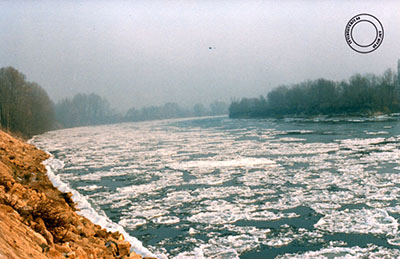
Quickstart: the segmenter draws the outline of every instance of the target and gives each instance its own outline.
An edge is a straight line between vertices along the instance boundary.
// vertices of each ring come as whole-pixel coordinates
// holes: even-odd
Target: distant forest
[[[400,112],[400,89],[398,75],[390,69],[387,69],[382,76],[377,76],[372,74],[362,75],[358,74],[354,75],[347,81],[336,82],[331,80],[321,79],[313,80],[287,86],[281,86],[274,89],[269,92],[266,97],[262,96],[258,98],[244,98],[240,100],[232,102],[229,108],[229,116],[232,118],[260,118],[273,117],[328,115],[337,116],[346,115],[344,116],[361,115],[367,116],[379,113],[389,113]]]
[[[25,76],[13,67],[0,68],[0,128],[24,137],[29,137],[53,129],[115,123],[175,118],[199,116],[216,115],[228,114],[228,104],[219,101],[213,102],[208,108],[202,104],[196,104],[190,109],[185,109],[175,103],[168,103],[161,106],[152,106],[139,109],[132,108],[124,114],[114,111],[107,100],[96,94],[78,94],[71,98],[66,98],[54,104],[43,88],[36,83],[27,81]]]
[[[192,109],[185,109],[175,103],[167,103],[161,106],[154,106],[144,107],[140,109],[133,108],[129,109],[124,115],[112,109],[108,101],[104,98],[92,93],[93,94],[78,94],[71,98],[67,98],[62,100],[55,105],[55,117],[59,128],[107,124],[123,122],[131,122],[177,118],[213,115],[220,115],[228,113],[228,106],[226,103],[217,101],[213,103],[207,108],[202,104],[195,104]]]
[[[216,101],[207,107],[202,104],[196,104],[190,109],[182,107],[175,103],[167,103],[163,105],[129,109],[124,115],[112,109],[108,101],[96,94],[78,94],[71,98],[66,98],[54,104],[44,89],[36,83],[27,81],[25,76],[14,68],[10,67],[0,68],[0,128],[28,137],[53,129],[71,127],[127,122],[176,118],[213,115],[222,115],[228,113],[228,104]],[[388,68],[381,77],[372,74],[362,75],[358,74],[354,75],[348,80],[339,82],[323,79],[319,79],[286,86],[280,86],[270,91],[265,97],[253,98],[245,98],[232,102],[229,107],[229,117],[234,118],[254,118],[298,116],[330,115],[335,116],[370,115],[378,113],[387,113],[400,112],[400,96],[399,75]]]

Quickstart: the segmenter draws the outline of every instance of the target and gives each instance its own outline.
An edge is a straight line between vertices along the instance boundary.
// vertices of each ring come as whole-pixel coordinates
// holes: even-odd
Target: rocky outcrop
[[[63,193],[54,188],[47,176],[45,167],[41,162],[49,157],[46,153],[20,140],[0,131],[0,258],[141,258],[141,256],[130,252],[130,245],[119,232],[113,233],[109,232],[76,213],[76,209],[70,193]]]

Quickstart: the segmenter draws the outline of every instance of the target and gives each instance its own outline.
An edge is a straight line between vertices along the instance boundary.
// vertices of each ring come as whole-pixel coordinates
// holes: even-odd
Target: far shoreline
[[[336,118],[340,119],[347,118],[371,118],[383,116],[396,117],[400,117],[400,113],[395,112],[393,113],[374,112],[372,113],[354,113],[342,114],[344,113],[336,114],[319,114],[311,115],[297,114],[293,114],[277,116],[255,116],[251,115],[245,116],[229,116],[230,119],[313,119],[324,118],[331,119]]]

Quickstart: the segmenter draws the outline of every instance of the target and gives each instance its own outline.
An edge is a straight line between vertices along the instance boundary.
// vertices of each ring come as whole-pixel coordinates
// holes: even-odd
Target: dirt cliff
[[[46,153],[0,130],[0,258],[141,258],[141,256],[130,252],[130,245],[119,232],[110,233],[76,213],[76,209],[70,193],[63,193],[54,188],[47,176],[45,167],[41,162],[49,157]]]

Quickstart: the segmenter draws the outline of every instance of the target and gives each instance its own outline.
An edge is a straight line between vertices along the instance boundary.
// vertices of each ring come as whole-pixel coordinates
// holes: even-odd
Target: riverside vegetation
[[[390,69],[387,69],[382,76],[378,76],[371,74],[363,75],[357,74],[353,76],[347,81],[336,82],[324,79],[310,80],[297,84],[277,87],[269,92],[266,97],[262,96],[258,98],[244,98],[240,100],[232,102],[229,108],[229,116],[232,118],[255,118],[297,116],[305,117],[318,115],[345,116],[361,115],[366,116],[381,113],[393,113],[400,112],[400,91],[398,75]]]
[[[140,109],[131,108],[124,114],[117,112],[111,108],[108,100],[96,94],[78,94],[71,98],[66,98],[56,103],[51,100],[44,89],[36,83],[27,81],[25,76],[13,67],[0,68],[0,127],[5,130],[21,136],[28,137],[53,129],[60,128],[114,123],[211,115],[220,115],[228,113],[228,107],[224,102],[218,101],[211,103],[208,108],[201,104],[196,104],[190,109],[185,109],[174,103],[169,103],[159,106],[144,107]],[[346,81],[337,82],[324,79],[311,80],[296,84],[278,87],[270,91],[265,97],[253,98],[244,98],[240,100],[232,101],[229,107],[229,117],[234,118],[255,118],[293,116],[335,115],[370,115],[378,113],[391,113],[400,111],[400,98],[399,75],[389,69],[383,75],[379,76],[371,74],[364,75],[356,74]]]
[[[107,99],[103,98],[96,94],[77,94],[71,98],[66,98],[55,103],[51,100],[44,89],[36,83],[27,81],[25,75],[12,67],[0,68],[0,128],[18,135],[25,137],[30,137],[52,129],[94,125],[115,123],[122,122],[177,118],[186,117],[227,114],[228,105],[220,101],[216,101],[210,104],[208,108],[201,104],[196,104],[190,109],[181,108],[177,103],[167,103],[161,106],[156,106],[144,107],[140,109],[131,108],[124,114],[117,112],[111,108]]]

